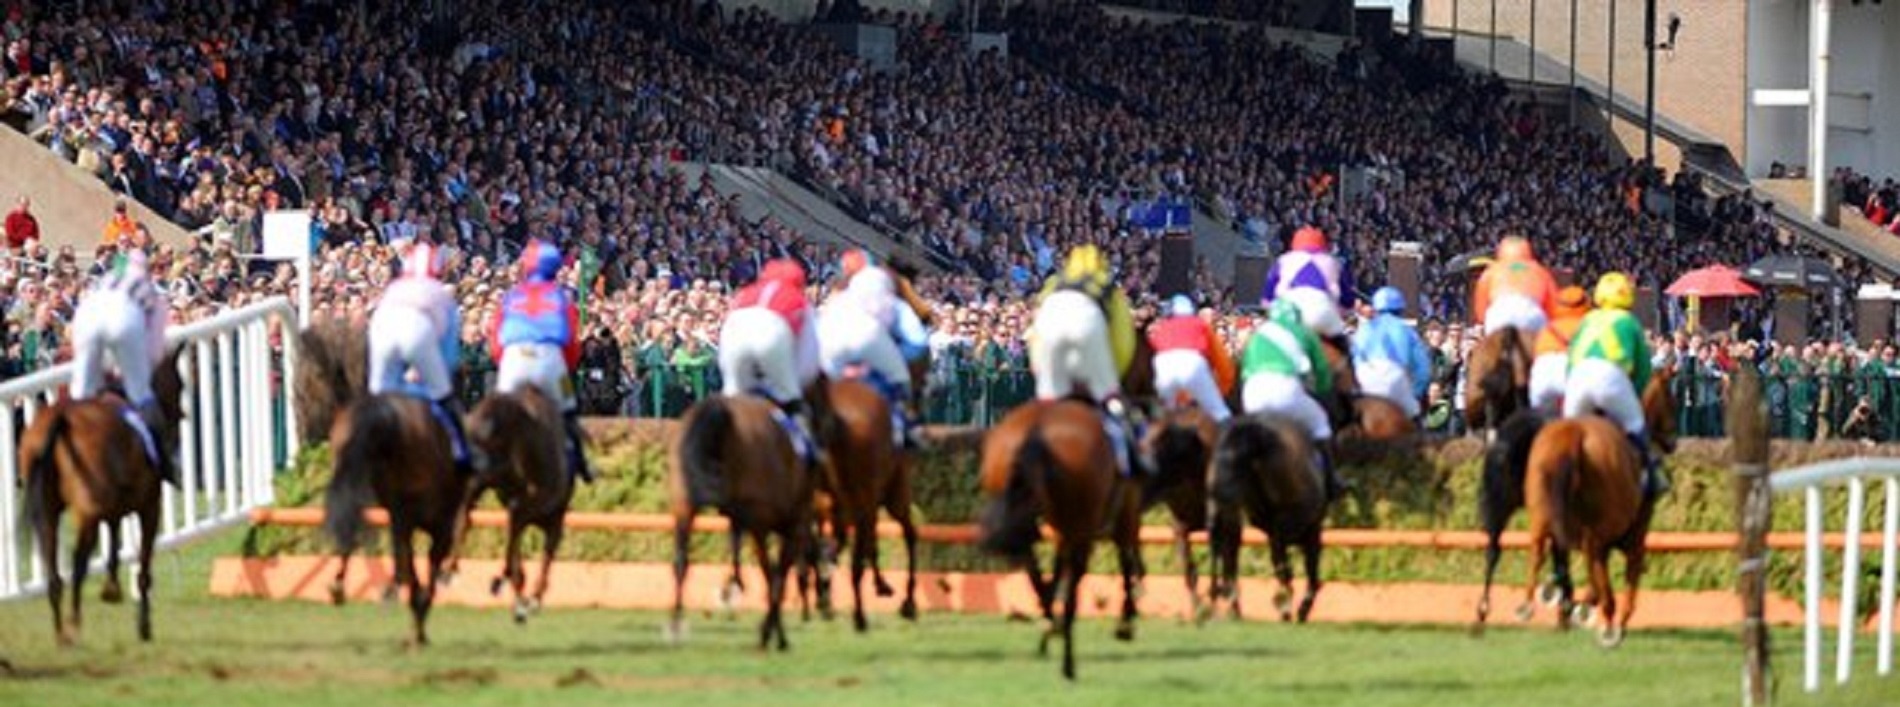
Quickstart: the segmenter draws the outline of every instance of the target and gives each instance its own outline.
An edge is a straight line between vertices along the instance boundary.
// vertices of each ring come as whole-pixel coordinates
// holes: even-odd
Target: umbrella
[[[1445,266],[1445,271],[1450,274],[1463,274],[1473,270],[1487,267],[1492,263],[1491,251],[1482,249],[1465,253],[1452,258]]]
[[[1813,288],[1836,288],[1845,287],[1845,281],[1830,265],[1821,259],[1794,255],[1772,255],[1753,262],[1744,272],[1745,279],[1759,284]]]
[[[1760,292],[1742,280],[1742,273],[1720,264],[1687,272],[1666,288],[1665,294],[1672,296],[1723,297],[1759,296]]]

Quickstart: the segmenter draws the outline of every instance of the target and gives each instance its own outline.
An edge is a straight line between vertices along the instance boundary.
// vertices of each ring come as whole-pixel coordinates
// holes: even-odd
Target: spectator
[[[26,243],[39,240],[40,234],[38,219],[31,213],[31,202],[28,196],[20,196],[15,209],[7,215],[4,226],[7,247],[15,252],[25,247]]]

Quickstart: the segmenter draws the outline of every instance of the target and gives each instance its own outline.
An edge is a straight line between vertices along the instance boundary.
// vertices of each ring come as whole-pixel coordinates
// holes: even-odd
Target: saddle
[[[793,446],[795,455],[809,467],[815,467],[818,462],[817,443],[795,418],[776,405],[771,408],[772,419],[785,431]],[[773,399],[762,390],[753,390],[750,394],[768,401]]]
[[[844,379],[860,381],[870,386],[887,401],[888,412],[891,420],[892,438],[893,444],[900,448],[905,447],[907,422],[903,410],[904,400],[900,389],[879,372],[862,364],[851,364],[844,367],[841,372]]]
[[[437,422],[447,431],[453,457],[457,465],[465,467],[470,460],[469,448],[463,432],[461,423],[454,413],[450,411],[438,401],[432,400],[427,400],[428,409]]]
[[[161,466],[163,461],[159,453],[153,431],[148,427],[138,409],[129,403],[122,401],[118,408],[118,413],[121,420],[131,427],[141,443],[146,454],[147,461],[155,467]]]

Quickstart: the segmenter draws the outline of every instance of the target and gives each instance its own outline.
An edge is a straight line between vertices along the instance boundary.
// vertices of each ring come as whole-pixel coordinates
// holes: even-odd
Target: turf
[[[312,705],[735,704],[1070,704],[1505,705],[1737,704],[1739,649],[1730,632],[1641,632],[1616,651],[1601,651],[1583,633],[1560,635],[1546,629],[1497,628],[1480,640],[1452,628],[1215,623],[1198,629],[1171,619],[1148,619],[1133,644],[1113,641],[1106,622],[1086,622],[1077,629],[1080,682],[1063,684],[1055,661],[1036,658],[1037,626],[986,616],[927,615],[916,626],[875,615],[871,634],[854,636],[846,622],[791,623],[789,654],[763,654],[755,649],[757,615],[693,616],[686,645],[674,647],[661,640],[662,615],[641,612],[551,611],[518,628],[502,612],[441,608],[432,624],[433,647],[416,653],[401,646],[407,614],[395,605],[358,604],[339,609],[320,605],[213,599],[204,590],[210,557],[236,552],[239,538],[231,533],[163,557],[158,572],[157,644],[142,646],[133,638],[130,608],[96,603],[96,582],[88,586],[88,628],[81,648],[55,650],[43,598],[0,604],[0,655],[13,664],[0,672],[0,705]],[[1798,635],[1778,632],[1775,658],[1784,676],[1780,704],[1900,704],[1900,680],[1874,677],[1870,652],[1863,650],[1855,683],[1810,697],[1799,691]]]

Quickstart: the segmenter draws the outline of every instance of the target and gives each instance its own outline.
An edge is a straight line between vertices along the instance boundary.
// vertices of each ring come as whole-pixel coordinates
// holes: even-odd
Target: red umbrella
[[[1671,296],[1724,297],[1759,296],[1760,292],[1742,279],[1742,272],[1719,264],[1690,271],[1668,286],[1664,293]]]

